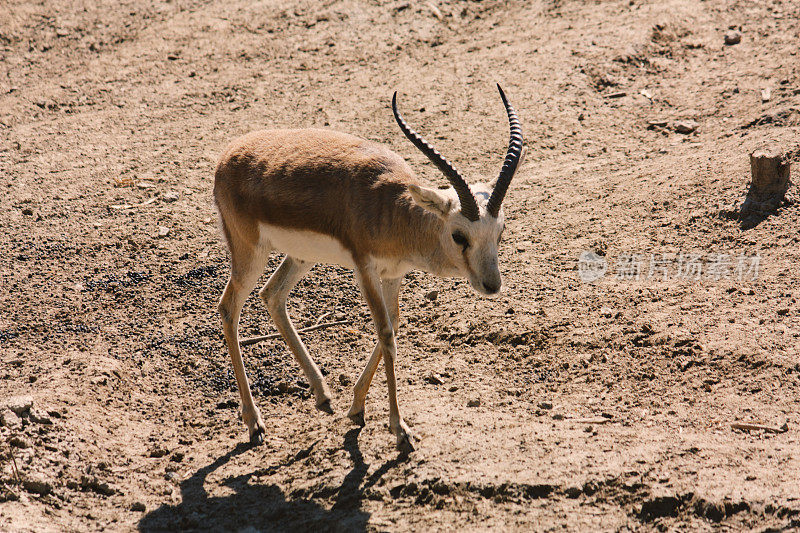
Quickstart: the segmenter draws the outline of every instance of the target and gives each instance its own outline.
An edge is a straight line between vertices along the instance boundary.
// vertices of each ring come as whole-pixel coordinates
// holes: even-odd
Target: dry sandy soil
[[[800,208],[790,200],[774,211],[743,218],[736,213],[748,190],[748,152],[770,140],[796,151],[800,124],[800,4],[792,0],[546,1],[413,2],[188,0],[100,2],[6,0],[0,9],[0,409],[0,531],[172,530],[259,531],[288,530],[787,530],[800,527],[800,246]],[[263,127],[326,126],[385,143],[407,158],[424,179],[440,185],[444,180],[398,131],[388,105],[397,89],[407,118],[473,181],[498,173],[507,141],[507,121],[493,85],[500,80],[522,118],[529,153],[506,200],[507,227],[500,253],[506,288],[499,299],[478,298],[464,282],[411,273],[404,287],[398,364],[401,409],[419,440],[416,453],[399,456],[389,433],[385,380],[380,370],[369,396],[366,428],[355,428],[346,417],[352,387],[376,339],[350,271],[330,266],[316,266],[294,293],[289,310],[300,327],[323,315],[346,324],[304,335],[334,394],[335,416],[317,413],[304,378],[280,339],[246,348],[246,364],[268,428],[264,446],[249,447],[216,308],[229,268],[211,200],[214,164],[225,143],[240,134]],[[246,304],[241,329],[244,336],[275,331],[255,292]],[[607,261],[608,271],[592,284],[581,280],[578,257],[586,250]],[[735,422],[759,422],[785,431],[736,431]],[[678,120],[695,121],[694,132],[678,133]],[[723,44],[730,28],[741,33],[739,44]],[[691,256],[701,276],[686,275]]]

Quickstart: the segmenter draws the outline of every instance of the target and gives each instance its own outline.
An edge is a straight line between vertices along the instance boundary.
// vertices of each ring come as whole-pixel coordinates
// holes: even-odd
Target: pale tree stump
[[[752,193],[764,196],[784,195],[789,186],[790,162],[784,150],[774,145],[756,150],[750,154],[750,163],[752,180],[750,189]]]
[[[782,204],[790,183],[790,162],[786,151],[778,146],[770,145],[753,151],[750,155],[751,181],[747,196],[740,208],[740,218],[755,214],[765,215],[774,211]]]

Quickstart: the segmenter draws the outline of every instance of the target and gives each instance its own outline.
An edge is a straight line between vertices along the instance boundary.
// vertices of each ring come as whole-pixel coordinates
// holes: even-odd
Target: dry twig
[[[603,424],[611,422],[612,420],[608,418],[602,417],[591,417],[587,418],[567,418],[566,420],[577,423],[596,424]]]
[[[274,333],[268,335],[260,336],[244,339],[239,342],[240,346],[246,346],[258,343],[267,340],[279,338],[281,337],[280,333]],[[347,321],[338,321],[326,323],[318,324],[297,330],[298,333],[305,333],[334,326],[347,324]]]
[[[774,433],[778,434],[788,432],[788,424],[785,423],[784,425],[780,427],[770,426],[755,422],[750,422],[738,423],[731,423],[731,428],[734,429],[747,431],[758,430],[762,430],[766,432]]]
[[[11,458],[14,472],[17,483],[17,484],[21,484],[21,480],[13,451],[13,447],[9,446],[9,454]]]

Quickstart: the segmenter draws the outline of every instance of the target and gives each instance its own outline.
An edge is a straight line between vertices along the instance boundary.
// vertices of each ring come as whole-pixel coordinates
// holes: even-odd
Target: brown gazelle
[[[455,168],[406,124],[396,108],[396,92],[392,100],[394,116],[405,136],[445,174],[452,187],[443,191],[422,186],[402,157],[381,145],[351,135],[320,129],[270,130],[254,132],[237,139],[226,148],[216,168],[214,197],[231,255],[232,272],[218,307],[242,402],[242,416],[254,444],[262,442],[266,426],[252,398],[240,351],[237,327],[243,303],[264,270],[271,250],[287,255],[259,293],[282,336],[308,378],[319,410],[332,414],[330,390],[289,319],[286,308],[286,296],[316,262],[331,263],[353,268],[377,330],[378,342],[354,389],[354,400],[347,416],[363,426],[365,396],[382,356],[388,383],[391,432],[396,435],[398,448],[406,453],[414,449],[412,434],[400,415],[396,393],[395,366],[396,349],[395,338],[399,323],[399,292],[403,275],[415,268],[443,277],[464,277],[481,294],[496,294],[502,286],[498,263],[498,245],[505,224],[501,204],[523,154],[523,139],[519,120],[498,84],[510,125],[510,140],[504,164],[494,186],[483,184],[469,186]]]

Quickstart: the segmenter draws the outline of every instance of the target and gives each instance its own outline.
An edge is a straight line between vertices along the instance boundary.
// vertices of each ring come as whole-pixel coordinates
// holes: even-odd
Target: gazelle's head
[[[442,219],[441,241],[442,251],[460,274],[467,279],[475,290],[483,294],[491,295],[499,292],[502,282],[498,264],[498,246],[505,225],[502,203],[511,180],[523,157],[523,139],[520,123],[514,110],[508,102],[502,89],[497,85],[507,112],[510,126],[510,139],[507,154],[499,176],[493,185],[479,183],[470,187],[456,169],[431,146],[407,125],[397,109],[395,93],[391,102],[395,118],[406,137],[432,161],[447,177],[451,185],[449,189],[441,190],[411,185],[409,191],[415,203]]]

